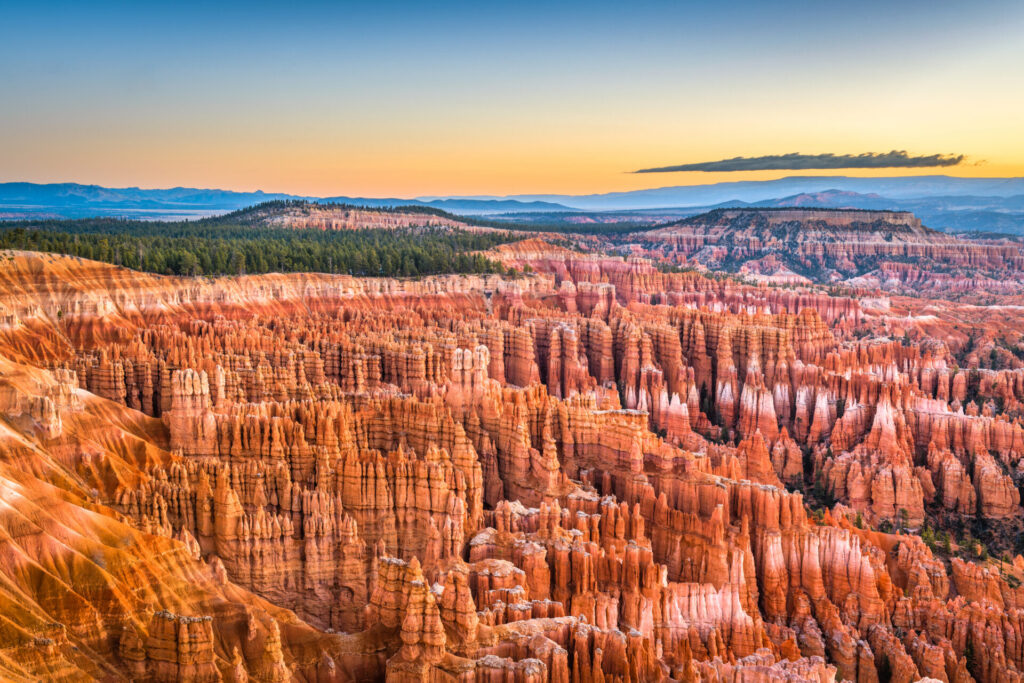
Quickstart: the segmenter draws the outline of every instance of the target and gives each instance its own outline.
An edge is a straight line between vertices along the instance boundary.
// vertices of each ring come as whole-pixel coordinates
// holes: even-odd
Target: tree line
[[[393,230],[372,229],[343,231],[277,228],[197,222],[158,222],[112,219],[82,219],[0,224],[0,248],[67,254],[158,274],[179,275],[231,275],[276,272],[317,272],[372,276],[404,277],[445,273],[505,273],[504,266],[476,252],[516,239],[508,233],[473,233],[435,228],[416,228]]]

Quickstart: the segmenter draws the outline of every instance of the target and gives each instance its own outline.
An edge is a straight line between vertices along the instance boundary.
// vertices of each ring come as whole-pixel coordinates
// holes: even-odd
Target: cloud
[[[812,155],[796,153],[755,157],[737,157],[723,160],[635,170],[634,173],[655,173],[688,171],[709,172],[753,171],[764,170],[844,169],[855,168],[918,168],[955,166],[964,161],[965,155],[939,154],[923,156],[909,156],[906,151],[893,151],[886,153],[866,153],[854,155],[847,154],[839,155],[829,153]]]

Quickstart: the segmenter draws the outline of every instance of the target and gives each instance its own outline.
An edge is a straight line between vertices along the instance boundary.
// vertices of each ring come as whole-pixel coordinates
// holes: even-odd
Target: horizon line
[[[73,186],[128,191],[157,192],[179,190],[210,191],[240,194],[282,195],[290,199],[360,199],[418,201],[461,200],[495,200],[542,196],[591,197],[644,192],[689,187],[704,187],[749,184],[763,184],[787,180],[814,179],[857,179],[881,181],[914,178],[945,178],[974,181],[1024,180],[1024,176],[969,176],[943,173],[875,176],[871,175],[826,174],[816,175],[797,174],[765,179],[728,180],[698,183],[682,183],[630,190],[616,190],[604,192],[572,193],[544,191],[507,194],[422,194],[411,196],[379,195],[335,193],[321,194],[309,194],[259,189],[249,190],[230,189],[223,187],[205,187],[185,185],[176,185],[168,187],[158,187],[134,185],[117,186],[73,181],[42,182],[30,180],[0,180],[0,187],[12,185],[28,185],[37,187],[58,186]]]

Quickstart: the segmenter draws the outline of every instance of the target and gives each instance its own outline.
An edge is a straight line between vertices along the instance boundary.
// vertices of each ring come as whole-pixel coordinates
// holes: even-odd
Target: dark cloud
[[[811,155],[796,153],[755,157],[737,157],[723,160],[636,170],[635,173],[654,173],[687,171],[716,172],[774,170],[835,169],[864,168],[907,168],[955,166],[964,161],[965,155],[951,155],[938,154],[923,156],[909,156],[906,151],[893,151],[886,153],[866,153],[854,155],[818,154]]]

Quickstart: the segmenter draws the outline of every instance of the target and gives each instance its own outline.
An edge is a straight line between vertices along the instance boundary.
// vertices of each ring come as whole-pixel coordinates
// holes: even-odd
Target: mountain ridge
[[[443,199],[425,201],[415,198],[375,198],[342,196],[318,197],[266,192],[260,190],[243,192],[230,190],[179,187],[164,189],[144,189],[136,187],[112,188],[92,184],[66,183],[43,184],[24,182],[0,183],[0,210],[48,211],[69,217],[104,215],[134,215],[140,212],[163,212],[161,216],[189,212],[199,216],[215,215],[274,200],[303,200],[321,203],[333,203],[374,208],[400,206],[419,206],[483,214],[506,211],[565,210],[570,208],[548,202],[507,200],[490,201]]]
[[[929,226],[949,231],[997,231],[1024,233],[1024,178],[968,178],[936,175],[865,178],[841,176],[795,176],[765,181],[743,181],[685,186],[672,186],[622,192],[582,195],[546,194],[396,197],[304,196],[255,190],[250,192],[179,187],[164,189],[118,188],[72,183],[43,184],[23,182],[0,183],[0,219],[52,217],[78,218],[95,216],[178,219],[218,215],[273,200],[298,200],[376,208],[403,206],[429,207],[466,215],[499,216],[557,215],[666,210],[683,216],[728,206],[820,206],[913,211]]]

